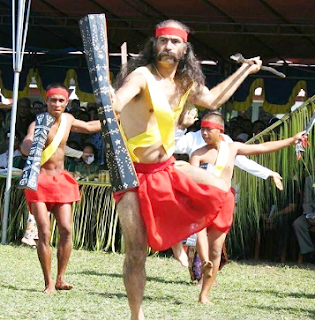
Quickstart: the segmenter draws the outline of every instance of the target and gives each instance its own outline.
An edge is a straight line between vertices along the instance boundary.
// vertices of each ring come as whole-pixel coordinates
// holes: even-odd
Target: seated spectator
[[[260,120],[257,120],[253,123],[252,130],[254,136],[259,134],[261,132],[266,129],[266,126],[264,122]]]
[[[88,103],[87,106],[87,111],[90,115],[90,119],[92,120],[96,120],[99,119],[98,116],[97,105],[94,103]]]
[[[8,132],[6,136],[5,147],[6,145],[6,150],[4,153],[0,154],[0,168],[7,168],[8,164],[9,152],[9,146],[10,132]],[[21,140],[19,137],[19,135],[17,131],[15,138],[14,144],[14,148],[13,159],[18,156],[21,156],[22,154],[19,149],[20,147]]]
[[[80,109],[80,100],[76,99],[73,99],[70,104],[68,112],[69,111],[76,119],[76,114]]]
[[[33,122],[35,118],[33,114],[31,112],[31,101],[28,97],[24,97],[17,100],[17,109],[16,126],[16,130],[20,135],[22,139],[26,136],[29,125]]]
[[[244,132],[249,136],[247,137],[252,137],[253,134],[252,127],[253,126],[251,121],[248,119],[244,119],[242,122],[242,127],[244,128]]]
[[[74,172],[77,164],[82,156],[83,152],[80,149],[80,148],[79,144],[75,141],[69,141],[68,139],[67,146],[68,147],[66,150],[65,161],[64,165],[65,169],[69,171],[70,172]],[[79,151],[79,154],[78,152],[74,153],[68,153],[67,150],[71,150]]]
[[[244,133],[240,133],[235,139],[235,141],[241,142],[244,143],[248,141],[249,135],[247,133],[243,132]]]
[[[93,180],[94,178],[98,177],[99,167],[97,160],[97,151],[95,147],[92,143],[85,143],[82,150],[83,152],[82,159],[75,167],[75,175],[77,179],[81,179],[81,178],[89,180]]]
[[[70,132],[68,140],[73,141],[75,141],[81,146],[88,140],[91,138],[91,135],[87,134],[80,133],[74,132]],[[84,121],[90,121],[90,116],[88,112],[87,111],[79,110],[76,113],[76,119],[78,119]]]
[[[305,179],[303,199],[303,214],[296,219],[293,223],[293,227],[298,241],[301,253],[303,257],[303,261],[306,262],[315,263],[315,251],[314,244],[311,237],[310,233],[312,228],[315,229],[315,192],[314,177],[310,176]]]
[[[232,139],[232,140],[236,141],[243,142],[243,143],[247,141],[249,137],[245,130],[242,126],[237,126],[233,129],[231,137]]]
[[[36,102],[35,100],[31,106],[31,113],[33,114],[34,118],[37,114],[42,113],[47,111],[46,105],[42,102],[38,100],[36,100]]]

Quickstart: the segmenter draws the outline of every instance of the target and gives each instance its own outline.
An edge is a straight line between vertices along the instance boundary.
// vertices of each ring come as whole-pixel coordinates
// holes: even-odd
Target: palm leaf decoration
[[[250,158],[273,171],[279,172],[283,178],[284,191],[278,191],[269,177],[267,180],[257,178],[235,167],[233,181],[237,188],[238,194],[233,226],[227,239],[228,247],[231,255],[252,256],[255,249],[255,239],[259,233],[257,232],[265,227],[272,204],[277,208],[276,211],[287,203],[292,203],[298,201],[292,196],[301,190],[302,186],[303,176],[314,173],[314,129],[308,135],[310,146],[306,148],[301,160],[297,162],[294,145],[270,154],[250,156]],[[298,132],[303,130],[310,119],[315,109],[315,97],[312,97],[292,113],[288,114],[268,128],[246,143],[260,143],[266,140],[272,141],[289,137]],[[285,219],[285,215],[281,218]]]

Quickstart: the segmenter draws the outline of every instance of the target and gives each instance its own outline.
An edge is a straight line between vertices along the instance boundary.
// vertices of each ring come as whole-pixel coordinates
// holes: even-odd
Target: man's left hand
[[[195,108],[184,109],[181,115],[179,120],[178,125],[181,129],[185,129],[193,125],[198,119],[198,112],[197,108],[193,107]]]
[[[276,172],[272,172],[270,176],[272,177],[273,181],[274,182],[276,187],[280,190],[282,191],[283,189],[282,179],[283,179],[280,174]]]
[[[261,61],[260,57],[253,57],[255,58],[247,59],[253,62],[254,63],[249,66],[250,69],[249,70],[250,75],[251,74],[256,73],[261,69],[262,63],[262,59]]]

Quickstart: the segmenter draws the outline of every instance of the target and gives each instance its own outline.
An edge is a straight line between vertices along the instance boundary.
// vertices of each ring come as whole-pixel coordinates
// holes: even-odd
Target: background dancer
[[[45,284],[45,293],[50,294],[56,290],[69,290],[74,287],[70,284],[65,281],[65,273],[72,247],[71,231],[72,219],[72,203],[80,200],[80,195],[78,186],[74,178],[64,169],[65,147],[70,131],[85,133],[93,133],[101,130],[101,126],[100,121],[94,121],[86,122],[75,119],[70,113],[63,113],[68,103],[69,93],[66,87],[60,84],[55,84],[47,87],[46,95],[47,111],[56,118],[48,134],[45,148],[42,154],[47,150],[47,146],[53,143],[56,144],[56,150],[47,155],[48,160],[41,165],[37,191],[25,189],[25,195],[30,211],[35,217],[38,229],[38,237],[37,250],[44,276]],[[51,271],[50,225],[50,221],[48,212],[54,214],[59,231],[60,239],[59,239],[57,256],[58,260],[58,270],[56,283],[52,278]],[[33,142],[35,127],[35,121],[30,126],[27,134],[21,146],[21,150],[24,155],[28,155]]]
[[[201,122],[201,132],[206,145],[193,153],[190,161],[193,166],[204,168],[223,180],[228,188],[231,188],[231,182],[233,173],[235,157],[239,154],[244,155],[250,155],[267,153],[272,152],[297,143],[301,138],[304,132],[298,133],[292,137],[287,139],[252,145],[248,145],[237,142],[227,143],[221,140],[221,135],[224,130],[224,120],[221,114],[217,112],[213,112],[206,115]],[[220,262],[222,249],[226,236],[233,222],[234,202],[234,195],[231,190],[222,208],[220,213],[208,227],[208,238],[205,229],[197,235],[199,244],[198,248],[200,257],[203,262],[202,270],[203,272],[203,281],[199,301],[203,304],[212,304],[208,298],[209,292],[215,280],[218,270]]]

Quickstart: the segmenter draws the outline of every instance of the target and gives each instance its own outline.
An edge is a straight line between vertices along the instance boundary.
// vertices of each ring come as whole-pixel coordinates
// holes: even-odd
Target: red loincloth
[[[140,185],[137,189],[128,191],[138,191],[141,214],[145,224],[146,228],[149,246],[154,250],[159,251],[166,250],[180,241],[212,224],[219,213],[229,192],[222,191],[222,190],[213,186],[198,184],[193,181],[183,173],[173,167],[175,160],[173,157],[164,163],[150,164],[134,163]],[[123,194],[114,194],[116,201],[119,201]]]
[[[32,202],[42,202],[46,204],[49,211],[56,203],[70,203],[75,202],[80,200],[80,193],[78,185],[75,179],[71,175],[68,171],[63,171],[57,175],[47,175],[40,173],[38,180],[38,186],[36,191],[28,189],[24,190],[26,200],[28,204]]]
[[[234,188],[231,188],[227,196],[221,209],[221,211],[218,215],[213,221],[213,222],[209,227],[208,225],[208,230],[212,227],[214,227],[220,231],[227,234],[229,231],[232,225],[233,221],[233,216],[235,204]]]

